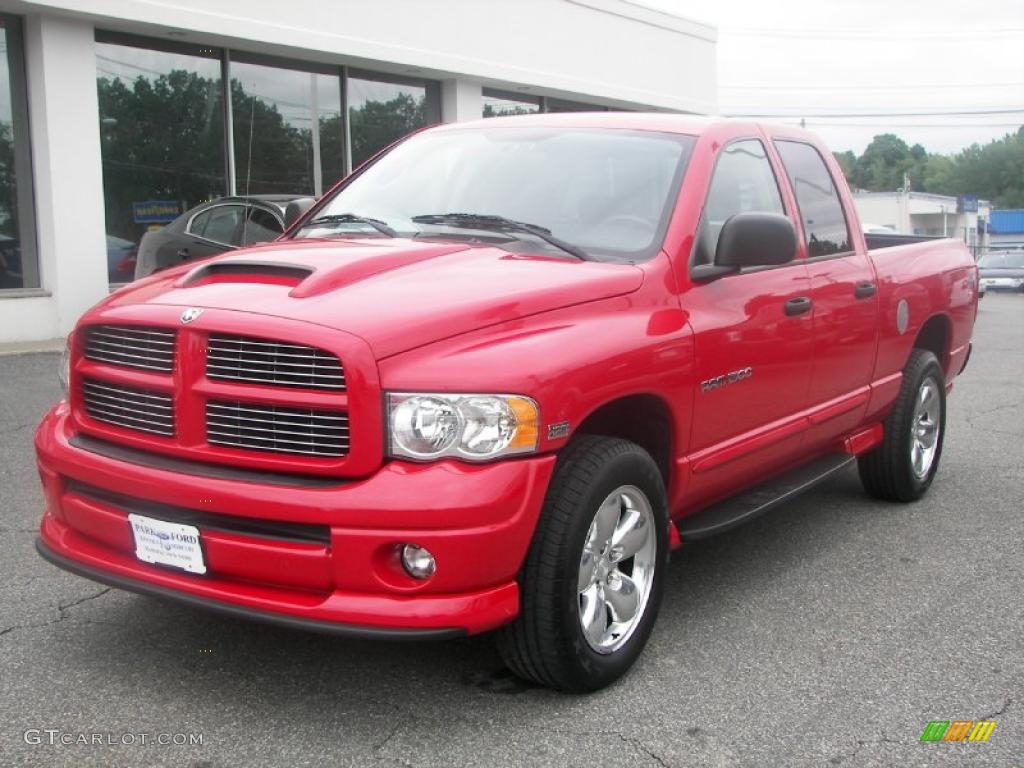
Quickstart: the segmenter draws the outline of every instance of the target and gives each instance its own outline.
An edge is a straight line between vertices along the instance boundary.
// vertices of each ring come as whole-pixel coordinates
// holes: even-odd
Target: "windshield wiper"
[[[392,238],[399,237],[398,232],[392,228],[385,222],[378,219],[362,216],[350,213],[344,213],[340,214],[334,214],[318,217],[303,225],[302,229],[318,225],[336,223],[355,223],[368,225],[380,233]]]
[[[524,232],[532,235],[584,261],[590,260],[589,255],[584,250],[553,235],[550,230],[542,226],[518,221],[495,215],[454,212],[452,213],[416,215],[410,218],[414,223],[446,225],[461,228],[485,230],[506,233]]]

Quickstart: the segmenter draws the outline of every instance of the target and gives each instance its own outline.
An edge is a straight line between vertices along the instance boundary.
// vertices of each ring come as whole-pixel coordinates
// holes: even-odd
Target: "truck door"
[[[810,424],[807,441],[816,444],[826,443],[857,427],[863,418],[868,399],[868,386],[872,376],[877,346],[878,312],[876,276],[866,253],[857,250],[834,178],[818,150],[810,144],[793,140],[776,139],[774,143],[782,161],[799,209],[807,255],[807,269],[811,281],[812,317],[814,328],[814,351],[808,401]]]
[[[813,346],[809,276],[801,258],[782,266],[745,270],[703,283],[695,281],[682,297],[694,334],[698,386],[694,397],[687,506],[696,505],[752,484],[798,458],[803,435],[803,423],[797,415],[806,405]],[[711,263],[723,222],[737,213],[755,211],[787,214],[778,183],[762,141],[751,138],[727,143],[719,153],[712,175],[691,257],[691,266]]]

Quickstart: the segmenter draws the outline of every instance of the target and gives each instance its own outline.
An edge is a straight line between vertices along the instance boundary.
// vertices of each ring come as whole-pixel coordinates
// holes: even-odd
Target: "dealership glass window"
[[[159,42],[143,42],[104,33],[97,36],[97,70],[109,275],[111,282],[119,282],[119,264],[125,260],[124,248],[114,248],[126,241],[137,244],[148,227],[161,226],[196,204],[225,195],[224,125],[220,51],[206,47],[170,45]]]
[[[581,112],[608,111],[607,107],[553,98],[545,98],[544,111],[553,113],[564,112]]]
[[[439,96],[425,82],[398,80],[370,74],[350,73],[347,82],[347,90],[351,143],[351,167],[355,168],[378,151],[408,133],[437,120]]]
[[[541,111],[541,101],[539,97],[533,97],[525,95],[487,89],[483,89],[482,117],[491,117],[537,113]]]
[[[776,141],[775,145],[781,156],[795,194],[803,222],[809,258],[847,252],[851,249],[849,231],[837,190],[830,173],[821,156],[815,148],[808,144],[791,141]]]
[[[35,231],[25,88],[24,64],[20,18],[0,14],[0,290],[32,288],[40,287],[35,245]]]
[[[340,70],[336,67],[315,71],[296,65],[256,62],[233,50],[230,62],[236,190],[240,194],[258,194],[269,193],[318,195],[343,175],[343,127],[341,121],[341,93]]]

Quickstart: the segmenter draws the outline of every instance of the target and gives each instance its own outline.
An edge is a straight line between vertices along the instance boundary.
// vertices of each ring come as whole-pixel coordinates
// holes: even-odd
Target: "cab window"
[[[713,263],[715,251],[722,227],[729,218],[739,213],[754,212],[784,214],[784,209],[777,181],[763,145],[759,140],[750,139],[733,142],[722,149],[717,159],[703,210],[694,251],[693,263],[697,265]]]
[[[822,157],[814,147],[801,142],[778,140],[775,145],[781,157],[796,198],[803,224],[808,257],[827,256],[851,251],[851,240],[847,223],[835,183]]]
[[[229,245],[239,245],[237,234],[244,215],[244,205],[218,205],[201,212],[193,218],[188,231],[192,234],[217,243]]]

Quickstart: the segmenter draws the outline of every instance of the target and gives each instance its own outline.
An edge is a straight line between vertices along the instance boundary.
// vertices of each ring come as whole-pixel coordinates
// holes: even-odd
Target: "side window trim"
[[[189,218],[184,231],[189,235],[213,244],[230,248],[236,248],[239,246],[220,241],[198,234],[193,231],[193,226],[195,219],[202,215],[209,213],[217,208],[228,207],[232,206],[246,209],[243,213],[242,221],[248,216],[248,206],[246,204],[238,202],[227,202],[215,204],[195,213]]]
[[[259,210],[268,213],[273,216],[281,227],[281,233],[283,233],[285,228],[283,215],[281,214],[280,210],[273,206],[265,205],[259,202],[254,202],[249,206],[250,210],[247,214],[247,218],[250,217],[253,210]]]
[[[813,143],[800,138],[778,137],[772,137],[771,142],[777,152],[780,165],[792,192],[794,204],[796,206],[799,231],[802,235],[802,246],[805,253],[805,262],[812,263],[854,256],[858,253],[850,225],[850,219],[834,175],[819,150]],[[809,248],[808,237],[796,190],[792,182],[782,154],[777,145],[785,142],[803,145],[809,147],[820,160],[835,190],[840,209],[846,229],[848,249],[834,253],[811,256]]]
[[[706,208],[711,193],[712,185],[724,152],[729,147],[737,143],[752,141],[759,143],[773,178],[784,215],[793,221],[794,211],[790,209],[777,169],[768,148],[769,140],[759,135],[738,136],[725,142],[719,149],[709,176],[694,238],[694,242],[687,259],[687,270],[692,280],[695,276],[694,268],[698,266],[695,262],[697,248]],[[721,274],[722,279],[734,276],[769,270],[785,268],[804,263],[804,259],[794,258],[792,262],[778,265],[746,268]],[[711,264],[706,266],[712,267],[715,265]]]

